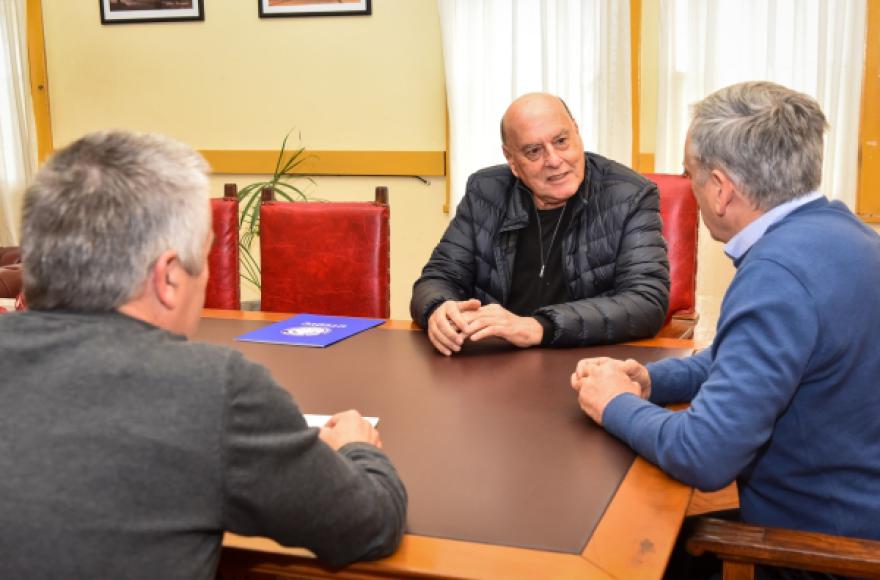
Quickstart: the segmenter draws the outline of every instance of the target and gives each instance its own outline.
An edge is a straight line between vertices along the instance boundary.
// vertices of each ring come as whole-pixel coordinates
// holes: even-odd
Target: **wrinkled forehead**
[[[525,105],[512,111],[508,119],[507,128],[510,140],[515,143],[528,143],[549,140],[563,133],[574,134],[577,130],[574,123],[561,104],[557,100],[555,105],[551,103],[540,103],[533,106]]]

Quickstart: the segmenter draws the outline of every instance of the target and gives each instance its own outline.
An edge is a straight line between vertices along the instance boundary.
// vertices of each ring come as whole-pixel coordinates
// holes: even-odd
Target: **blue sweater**
[[[880,236],[859,221],[843,204],[821,198],[797,209],[770,228],[736,264],[737,271],[723,301],[714,345],[694,356],[651,364],[652,393],[650,402],[628,394],[614,398],[603,413],[604,427],[678,480],[705,490],[718,489],[738,479],[743,520],[752,523],[880,539]],[[657,405],[690,401],[690,409],[676,414]]]

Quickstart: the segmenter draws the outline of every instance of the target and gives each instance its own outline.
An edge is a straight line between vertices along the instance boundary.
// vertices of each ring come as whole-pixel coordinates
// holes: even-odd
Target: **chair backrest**
[[[695,314],[698,225],[698,209],[691,187],[690,179],[684,176],[667,174],[647,174],[644,176],[657,184],[660,196],[660,212],[663,223],[662,233],[667,243],[670,268],[670,296],[667,322],[674,316],[690,315]]]
[[[21,264],[20,251],[18,247],[2,247],[0,250],[0,298],[16,298],[20,293],[22,286],[22,278],[23,274]]]
[[[0,266],[6,266],[18,263],[21,261],[20,247],[0,247]]]
[[[240,298],[238,206],[237,188],[235,184],[224,184],[224,197],[211,199],[214,240],[208,257],[209,275],[205,298],[205,308],[211,308],[238,310],[241,306]]]
[[[21,268],[21,264],[13,264],[6,266],[0,266],[0,298],[16,298],[22,290],[22,279],[23,273]]]
[[[390,210],[387,201],[387,187],[376,187],[376,202],[283,202],[264,198],[260,212],[261,281],[261,310],[266,311],[388,318],[390,313]]]

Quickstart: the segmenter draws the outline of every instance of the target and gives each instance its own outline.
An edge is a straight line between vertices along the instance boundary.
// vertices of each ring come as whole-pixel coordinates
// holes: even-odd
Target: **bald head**
[[[535,92],[522,95],[513,101],[502,117],[500,125],[501,140],[503,145],[507,145],[508,139],[508,132],[507,127],[510,117],[515,116],[520,113],[522,109],[535,111],[540,109],[541,106],[546,107],[551,111],[560,105],[568,117],[574,121],[573,115],[562,98],[548,93]]]
[[[537,209],[551,209],[562,205],[575,194],[583,181],[585,164],[583,145],[577,125],[564,102],[557,96],[544,93],[531,93],[519,97],[509,106],[502,119],[502,151],[514,176],[520,180],[532,194]]]

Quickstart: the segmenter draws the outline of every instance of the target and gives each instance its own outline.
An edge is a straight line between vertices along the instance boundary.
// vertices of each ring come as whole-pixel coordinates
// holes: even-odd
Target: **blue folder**
[[[325,347],[346,338],[383,323],[383,319],[360,318],[307,314],[299,314],[290,318],[239,336],[235,340],[243,341],[315,347]]]

